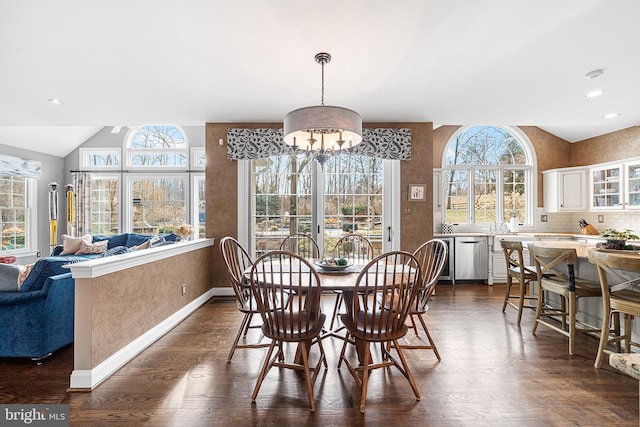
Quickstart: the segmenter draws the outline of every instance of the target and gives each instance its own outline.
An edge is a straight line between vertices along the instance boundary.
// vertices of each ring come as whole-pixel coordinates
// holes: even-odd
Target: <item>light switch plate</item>
[[[604,223],[604,215],[598,215],[598,223]]]

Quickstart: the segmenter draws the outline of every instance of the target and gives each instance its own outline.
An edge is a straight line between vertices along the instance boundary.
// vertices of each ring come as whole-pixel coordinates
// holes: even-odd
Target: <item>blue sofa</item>
[[[68,269],[61,266],[71,263],[81,262],[108,254],[67,255],[57,255],[63,250],[61,246],[53,249],[52,256],[38,260],[18,291],[14,292],[0,292],[0,357],[29,357],[38,360],[74,341],[74,313],[75,283]],[[109,240],[107,246],[109,255],[126,252],[131,247],[140,245],[152,237],[133,233],[124,233],[112,236],[93,236],[93,241]],[[161,244],[177,241],[177,235],[162,236]]]

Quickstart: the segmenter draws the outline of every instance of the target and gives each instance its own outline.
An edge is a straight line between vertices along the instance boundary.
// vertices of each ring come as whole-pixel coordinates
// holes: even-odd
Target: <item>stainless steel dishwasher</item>
[[[474,280],[487,282],[488,276],[488,244],[486,236],[455,236],[455,267],[454,267],[455,281],[464,280]]]

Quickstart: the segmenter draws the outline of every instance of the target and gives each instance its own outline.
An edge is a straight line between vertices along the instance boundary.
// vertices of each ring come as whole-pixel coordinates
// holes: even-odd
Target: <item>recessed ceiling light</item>
[[[604,119],[609,119],[618,117],[621,114],[619,113],[610,113],[603,116]]]
[[[63,101],[59,99],[55,98],[51,98],[47,100],[49,101],[49,102],[56,105],[62,105],[63,103]]]
[[[600,76],[604,73],[604,70],[602,69],[595,69],[597,70],[593,70],[585,74],[585,78],[590,79],[596,78]]]
[[[589,92],[584,96],[587,98],[594,98],[600,96],[604,93],[602,90],[594,90]]]

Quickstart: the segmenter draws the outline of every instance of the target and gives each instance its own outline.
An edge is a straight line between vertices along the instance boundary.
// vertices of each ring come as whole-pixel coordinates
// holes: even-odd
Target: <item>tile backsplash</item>
[[[594,227],[601,233],[609,228],[624,229],[628,228],[640,233],[640,210],[626,211],[621,212],[613,211],[585,212],[557,213],[546,213],[543,208],[536,208],[536,224],[534,228],[528,227],[520,227],[520,232],[566,232],[580,234],[579,220],[583,219]],[[434,232],[441,232],[442,216],[440,212],[434,212]],[[463,226],[456,226],[453,231],[481,231],[471,229]],[[541,222],[541,215],[547,215],[548,222]],[[598,216],[602,216],[604,222],[598,223]]]

